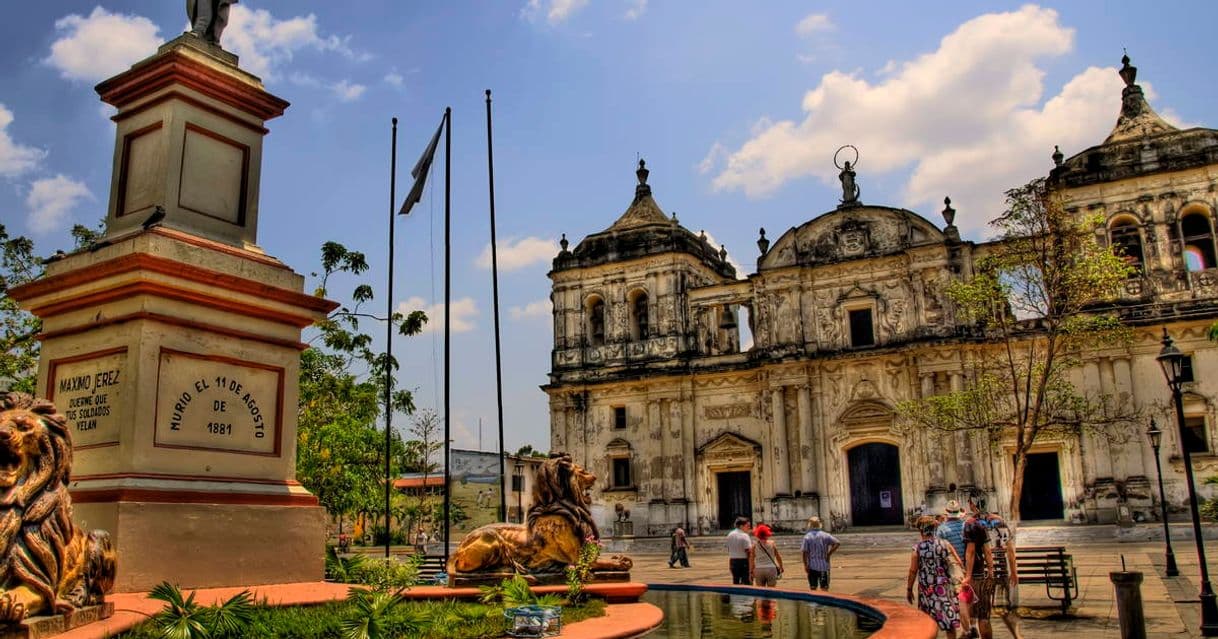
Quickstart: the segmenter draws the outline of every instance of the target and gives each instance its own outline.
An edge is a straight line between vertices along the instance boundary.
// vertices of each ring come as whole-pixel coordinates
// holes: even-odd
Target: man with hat
[[[963,510],[957,500],[949,500],[946,505],[944,512],[946,519],[936,528],[936,537],[949,542],[956,551],[958,556],[963,560],[965,553],[965,545],[963,535],[964,523]]]
[[[948,542],[954,549],[962,566],[965,562],[966,550],[964,536],[965,519],[963,509],[958,501],[953,499],[948,501],[944,510],[945,519],[936,529],[935,536]],[[972,621],[969,612],[970,595],[963,592],[960,595],[959,610],[963,629],[969,629]]]
[[[805,535],[801,543],[801,553],[810,589],[815,590],[819,589],[828,590],[830,575],[830,558],[840,545],[839,541],[832,535],[822,530],[822,523],[819,517],[814,516],[809,518],[808,523],[809,530]]]

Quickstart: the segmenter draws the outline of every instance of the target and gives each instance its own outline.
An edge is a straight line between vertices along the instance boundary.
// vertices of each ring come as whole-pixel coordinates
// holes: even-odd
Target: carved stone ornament
[[[0,571],[0,626],[18,623],[27,617],[60,613],[69,614],[81,607],[102,604],[106,593],[112,591],[116,570],[115,555],[109,534],[101,530],[86,532],[77,527],[72,517],[71,500],[68,491],[72,458],[72,441],[66,418],[49,401],[16,392],[0,395],[0,509],[0,538],[4,551],[3,567]]]
[[[560,583],[564,581],[566,566],[577,564],[583,544],[601,539],[590,509],[591,504],[590,491],[596,483],[596,476],[575,463],[568,453],[552,453],[538,471],[526,524],[494,523],[475,529],[463,539],[447,565],[453,586],[495,583],[519,573],[532,583]],[[627,581],[632,562],[627,556],[614,555],[599,559],[592,566],[593,578],[604,581]]]
[[[704,409],[704,416],[708,419],[721,419],[742,418],[751,416],[751,404],[747,402],[729,404],[714,406],[706,406]]]

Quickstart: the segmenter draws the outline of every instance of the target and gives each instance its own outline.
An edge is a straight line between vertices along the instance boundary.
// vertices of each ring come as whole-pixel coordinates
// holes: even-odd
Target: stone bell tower
[[[113,175],[104,237],[94,245],[50,264],[43,278],[11,291],[12,297],[44,321],[38,392],[53,400],[69,420],[76,449],[71,489],[77,520],[112,532],[119,556],[118,591],[146,590],[166,579],[188,588],[313,581],[323,576],[324,511],[294,477],[301,331],[337,306],[304,292],[304,278],[256,246],[264,122],[283,114],[289,103],[267,92],[258,78],[237,67],[237,57],[204,38],[186,34],[160,47],[156,54],[96,86],[101,99],[117,108]]]

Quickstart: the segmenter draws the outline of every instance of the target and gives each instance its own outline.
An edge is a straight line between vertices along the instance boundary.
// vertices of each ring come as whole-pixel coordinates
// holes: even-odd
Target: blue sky
[[[446,2],[267,0],[237,4],[223,44],[293,107],[267,126],[258,244],[304,274],[317,269],[320,243],[331,239],[368,254],[379,312],[384,306],[390,117],[400,117],[399,194],[408,190],[408,172],[447,105],[453,107],[453,425],[456,446],[477,447],[479,417],[484,422],[483,449],[496,445],[490,273],[483,258],[489,244],[483,89],[493,89],[507,446],[548,445],[547,382],[552,341],[546,273],[562,232],[573,242],[610,224],[630,204],[637,156],[647,159],[656,200],[694,231],[706,229],[748,273],[755,266],[757,227],[766,226],[770,238],[837,205],[833,150],[846,143],[860,147],[858,178],[864,202],[909,207],[939,224],[942,197],[950,194],[966,237],[983,238],[985,222],[999,212],[1002,190],[1048,172],[1054,143],[1069,155],[1102,141],[1116,120],[1121,82],[1114,71],[1126,46],[1156,109],[1176,124],[1218,126],[1218,98],[1211,33],[1218,11],[1215,2],[1178,2],[1154,9],[1130,3],[1072,2],[1055,7],[1006,3],[700,2],[565,0]],[[182,3],[175,0],[16,3],[0,30],[0,216],[12,232],[31,235],[45,254],[68,245],[67,228],[105,216],[115,131],[92,86],[146,55],[186,26]],[[431,310],[435,327],[442,322],[442,182],[436,181],[410,218],[398,219],[395,304]],[[403,368],[398,383],[416,389],[419,406],[439,406],[440,338],[432,332],[394,344]],[[355,283],[338,281],[331,289],[337,298]]]

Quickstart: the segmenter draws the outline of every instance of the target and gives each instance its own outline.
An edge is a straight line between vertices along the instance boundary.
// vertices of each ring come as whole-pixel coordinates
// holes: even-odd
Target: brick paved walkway
[[[1197,560],[1192,540],[1173,541],[1182,577],[1166,578],[1163,574],[1164,555],[1162,542],[1065,543],[1073,555],[1080,582],[1080,599],[1072,610],[1072,618],[1058,620],[1059,605],[1046,597],[1043,585],[1022,585],[1021,592],[1024,636],[1030,639],[1061,633],[1083,638],[1120,636],[1109,571],[1120,570],[1122,554],[1128,569],[1145,573],[1142,589],[1148,636],[1173,639],[1199,636]],[[832,591],[903,602],[909,553],[905,548],[913,545],[915,538],[911,532],[905,545],[898,534],[882,546],[851,547],[851,535],[842,535],[843,547],[834,558]],[[727,578],[727,560],[719,538],[695,538],[690,569],[668,569],[666,553],[631,551],[635,563],[631,578],[646,583],[693,583],[724,582]],[[780,541],[784,559],[793,570],[798,569],[800,560],[794,537]],[[1209,541],[1210,570],[1218,577],[1218,542]],[[802,572],[794,572],[782,582],[783,587],[795,588],[802,584]],[[995,637],[1011,637],[1001,622],[995,618]]]

